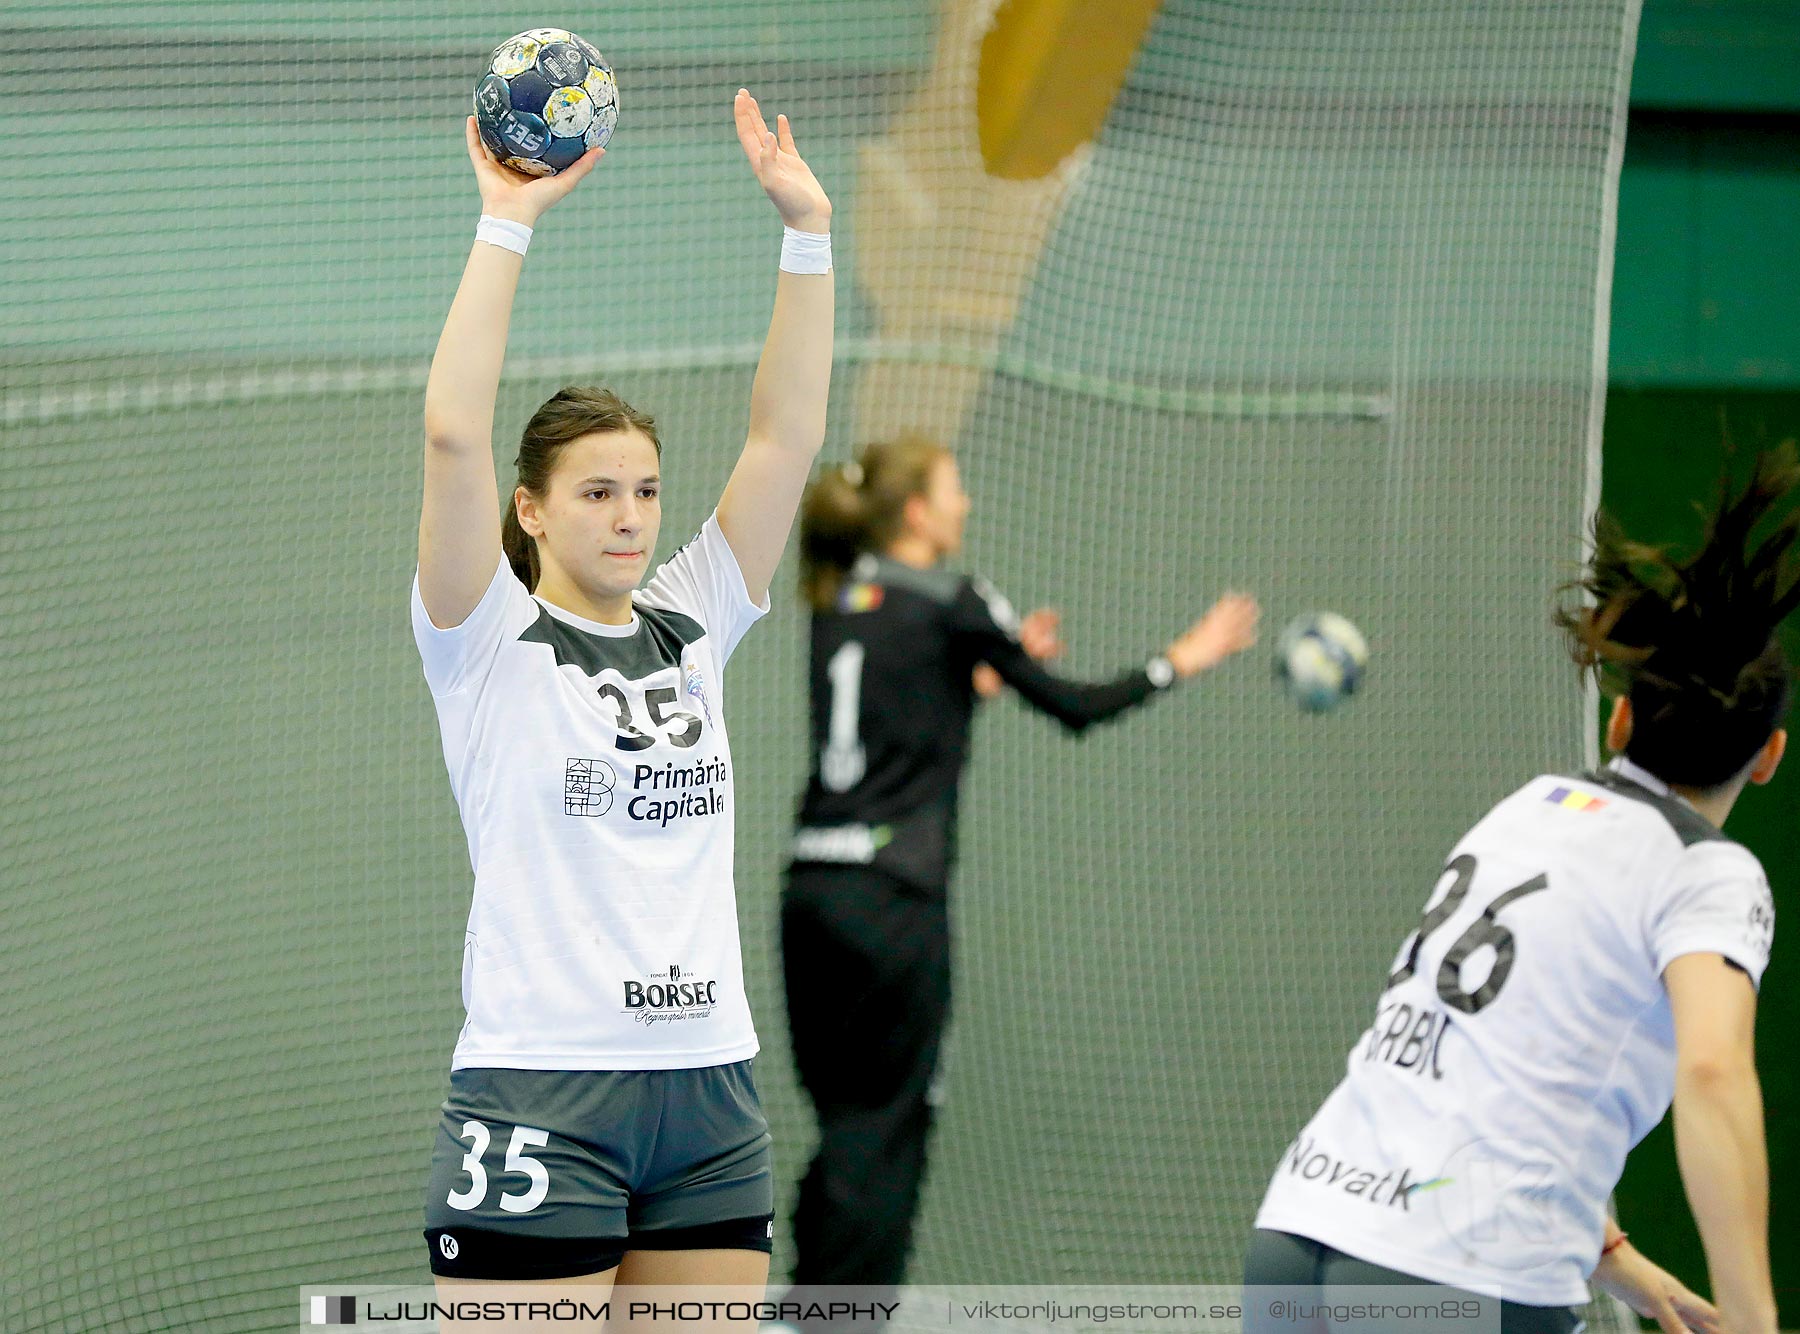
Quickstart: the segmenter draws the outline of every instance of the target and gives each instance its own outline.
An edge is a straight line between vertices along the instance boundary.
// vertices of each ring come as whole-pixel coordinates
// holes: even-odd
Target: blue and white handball
[[[1307,712],[1323,712],[1332,709],[1357,690],[1367,665],[1368,645],[1358,628],[1343,616],[1329,612],[1315,612],[1297,617],[1284,630],[1277,645],[1276,675],[1292,698]]]
[[[474,111],[482,140],[504,165],[531,176],[552,176],[571,165],[591,148],[604,146],[611,137],[618,115],[618,92],[612,71],[594,45],[566,30],[539,27],[513,36],[494,50],[474,92]]]

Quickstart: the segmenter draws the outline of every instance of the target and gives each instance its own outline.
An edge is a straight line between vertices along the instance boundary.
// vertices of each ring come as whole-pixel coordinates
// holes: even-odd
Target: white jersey
[[[1346,1076],[1284,1153],[1255,1225],[1308,1237],[1373,1264],[1533,1306],[1583,1305],[1602,1243],[1605,1206],[1629,1150],[1667,1113],[1676,1069],[1673,1020],[1661,975],[1675,957],[1696,952],[1719,953],[1759,983],[1773,940],[1773,903],[1761,865],[1648,772],[1621,759],[1600,774],[1538,777],[1496,806],[1458,845],[1421,922],[1398,956],[1374,1020],[1349,1057]]]
[[[463,962],[464,1024],[452,1066],[559,1070],[692,1068],[745,1060],[758,1051],[744,990],[734,887],[733,772],[724,716],[723,667],[743,634],[768,608],[751,604],[738,564],[714,517],[634,595],[634,618],[624,627],[591,622],[532,597],[502,559],[481,602],[460,626],[434,628],[413,583],[413,630],[438,715],[451,785],[465,828],[475,881]]]

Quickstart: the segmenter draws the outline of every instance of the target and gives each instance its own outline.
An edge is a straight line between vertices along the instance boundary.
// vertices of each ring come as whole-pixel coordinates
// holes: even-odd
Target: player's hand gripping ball
[[[1323,712],[1334,708],[1357,689],[1366,668],[1368,650],[1365,638],[1349,620],[1335,613],[1322,612],[1305,614],[1288,623],[1276,647],[1276,677],[1303,710],[1310,712]]]
[[[475,89],[473,103],[480,137],[498,160],[511,169],[533,176],[551,176],[570,166],[589,149],[607,144],[617,120],[618,92],[611,69],[594,45],[564,29],[538,28],[514,36],[495,49]]]

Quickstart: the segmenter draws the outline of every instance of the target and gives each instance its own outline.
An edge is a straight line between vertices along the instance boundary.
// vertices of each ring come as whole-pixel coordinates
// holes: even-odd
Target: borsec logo
[[[664,974],[649,974],[650,981],[623,980],[624,1013],[633,1017],[635,1022],[647,1025],[711,1017],[718,1003],[717,980],[698,980],[692,972],[676,964],[669,964]]]

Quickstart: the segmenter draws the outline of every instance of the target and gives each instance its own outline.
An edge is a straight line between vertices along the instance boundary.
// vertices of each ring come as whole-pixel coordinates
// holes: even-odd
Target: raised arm
[[[419,587],[426,612],[440,629],[459,625],[477,605],[495,575],[501,552],[501,528],[492,447],[493,416],[513,303],[524,256],[481,240],[475,241],[433,358],[425,396],[424,492],[419,533]],[[555,177],[532,179],[497,165],[479,139],[473,116],[465,125],[467,146],[480,191],[483,215],[531,229],[546,208],[566,195],[605,151],[597,148]]]
[[[1047,670],[1008,627],[1009,615],[998,615],[989,601],[972,590],[965,591],[955,610],[959,634],[967,636],[975,656],[992,667],[1027,702],[1077,734],[1142,703],[1175,680],[1196,676],[1255,645],[1259,609],[1252,596],[1228,592],[1163,651],[1163,666],[1134,669],[1111,681],[1094,683],[1069,680]]]
[[[1706,1252],[1713,1293],[1725,1328],[1736,1334],[1774,1334],[1776,1321],[1768,1245],[1768,1169],[1761,1095],[1754,1062],[1755,991],[1748,976],[1716,953],[1695,953],[1674,958],[1663,973],[1674,1019],[1677,1054],[1674,1108],[1677,1157],[1688,1200]]]
[[[753,384],[747,440],[718,506],[720,528],[732,549],[752,600],[760,602],[767,590],[787,540],[809,474],[824,437],[834,324],[834,274],[779,273],[773,314]],[[786,116],[779,116],[775,132],[768,129],[753,96],[740,88],[733,107],[739,139],[754,172],[788,228],[816,235],[829,235],[831,203],[798,152]]]

